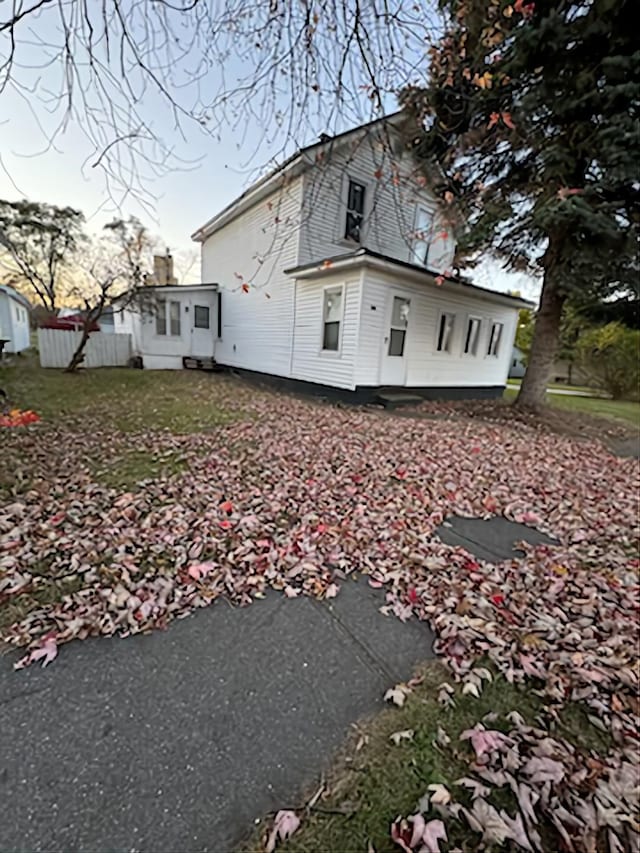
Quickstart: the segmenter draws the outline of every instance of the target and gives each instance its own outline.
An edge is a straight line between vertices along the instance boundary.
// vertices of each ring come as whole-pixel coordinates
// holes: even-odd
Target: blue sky
[[[179,275],[198,247],[190,241],[190,234],[240,193],[261,173],[294,147],[314,141],[321,131],[337,132],[372,116],[366,98],[357,93],[344,105],[343,112],[324,118],[322,103],[310,101],[302,119],[291,132],[280,131],[274,112],[250,120],[241,112],[236,127],[219,126],[213,136],[202,131],[196,123],[184,120],[181,133],[176,132],[169,105],[148,89],[141,95],[140,106],[146,120],[185,164],[158,177],[149,176],[144,182],[146,190],[156,198],[146,209],[133,197],[114,204],[106,190],[102,170],[91,166],[97,157],[80,124],[72,120],[57,135],[53,145],[47,145],[47,139],[60,120],[60,112],[52,111],[42,99],[59,85],[61,69],[57,63],[38,68],[43,54],[41,38],[51,44],[60,38],[55,17],[46,14],[35,17],[30,25],[31,44],[23,46],[21,76],[35,92],[8,87],[2,95],[0,197],[13,199],[21,197],[79,208],[86,214],[89,228],[97,230],[114,216],[136,214],[158,238],[158,246],[168,245],[176,257]],[[498,290],[518,289],[526,296],[535,298],[540,287],[528,277],[505,274],[495,263],[486,263],[471,273],[478,284]],[[222,72],[210,68],[205,82],[214,90],[223,79],[232,81],[252,72],[245,55],[230,56]],[[197,262],[191,268],[186,280],[198,280],[199,270]],[[286,115],[288,97],[283,93],[276,103]],[[387,96],[388,111],[395,110],[395,97]]]

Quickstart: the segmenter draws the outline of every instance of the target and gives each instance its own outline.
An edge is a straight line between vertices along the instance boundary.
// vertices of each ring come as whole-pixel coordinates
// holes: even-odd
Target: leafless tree
[[[257,153],[266,142],[276,157],[321,130],[331,133],[379,114],[396,103],[396,93],[424,73],[427,49],[441,28],[435,6],[398,0],[257,0],[7,0],[0,9],[0,95],[22,97],[39,125],[45,147],[53,145],[72,123],[85,135],[91,152],[85,166],[103,171],[111,198],[120,204],[131,194],[149,203],[151,179],[170,170],[192,166],[181,146],[195,129],[215,138],[229,128],[254,163],[266,164]]]
[[[152,270],[151,262],[153,242],[142,224],[133,216],[126,220],[116,220],[108,224],[101,235],[92,242],[77,270],[71,295],[84,307],[81,337],[65,372],[75,372],[84,360],[86,345],[101,316],[109,309],[114,313],[121,313],[126,310],[143,311],[149,307],[149,291],[144,286],[144,276]]]

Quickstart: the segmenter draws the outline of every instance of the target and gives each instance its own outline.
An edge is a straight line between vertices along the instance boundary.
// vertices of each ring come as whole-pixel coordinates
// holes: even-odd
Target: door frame
[[[405,387],[408,373],[408,344],[411,327],[412,301],[413,293],[399,288],[388,288],[385,312],[385,325],[383,330],[382,345],[380,352],[380,361],[379,380],[381,386],[392,386]],[[409,314],[406,327],[403,352],[403,356],[389,356],[388,351],[390,342],[394,300],[395,296],[409,302]],[[402,379],[391,382],[385,380],[384,372],[387,359],[401,360],[402,366]],[[400,365],[400,360],[394,363]]]

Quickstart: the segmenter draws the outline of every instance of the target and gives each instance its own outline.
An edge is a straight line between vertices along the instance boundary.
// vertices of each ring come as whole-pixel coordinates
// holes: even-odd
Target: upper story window
[[[434,213],[427,208],[418,206],[416,213],[414,253],[415,262],[421,265],[428,266],[429,254],[433,233],[434,217]]]
[[[474,317],[469,317],[467,323],[467,327],[464,342],[464,353],[470,355],[476,355],[477,353],[479,337],[480,337],[481,322],[480,318]]]
[[[437,346],[436,348],[438,352],[450,352],[455,321],[455,315],[447,312],[442,312],[440,319],[438,330]]]
[[[492,323],[487,353],[488,355],[497,357],[499,354],[500,347],[503,331],[503,323],[497,322]]]
[[[350,179],[348,183],[347,205],[345,229],[345,238],[360,243],[362,238],[362,231],[364,215],[365,193],[366,189],[364,185],[355,181]]]

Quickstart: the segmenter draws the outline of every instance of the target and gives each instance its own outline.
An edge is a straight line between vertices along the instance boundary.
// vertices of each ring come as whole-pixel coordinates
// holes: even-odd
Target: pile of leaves
[[[40,421],[40,416],[36,413],[30,410],[22,410],[15,408],[10,410],[5,414],[0,414],[0,427],[10,427],[27,426],[36,423]]]
[[[544,693],[551,717],[568,701],[587,702],[594,723],[610,731],[616,748],[594,766],[546,733],[517,724],[505,739],[481,727],[468,736],[475,750],[469,775],[479,786],[471,809],[450,792],[450,802],[427,802],[423,821],[443,821],[426,833],[415,815],[394,831],[406,849],[437,850],[448,821],[459,820],[483,832],[477,850],[510,839],[524,849],[540,850],[536,822],[549,821],[568,850],[592,851],[594,839],[608,833],[611,850],[634,849],[638,827],[631,817],[629,774],[637,769],[638,681],[638,566],[638,463],[613,457],[599,444],[573,441],[519,424],[516,428],[470,420],[409,420],[264,394],[243,395],[222,383],[217,390],[230,409],[241,407],[248,415],[210,433],[176,435],[166,431],[125,436],[88,418],[68,429],[45,424],[38,430],[10,433],[6,457],[30,461],[16,470],[14,486],[0,513],[0,598],[17,616],[2,628],[2,640],[27,650],[18,666],[53,660],[62,643],[92,635],[127,635],[158,628],[223,596],[239,605],[249,605],[271,586],[289,596],[334,597],[350,573],[366,573],[372,585],[386,587],[386,612],[403,620],[413,616],[429,621],[437,637],[436,648],[466,692],[476,696],[493,668]],[[441,542],[435,529],[452,515],[486,518],[501,516],[539,528],[559,540],[558,546],[525,546],[525,556],[494,565]],[[95,480],[95,459],[115,461],[122,452],[179,456],[181,472],[145,481],[124,493]],[[520,815],[500,814],[483,791],[507,786],[518,791]],[[63,586],[71,577],[75,586],[44,606],[30,596],[45,584]],[[441,702],[451,702],[452,688],[442,685]]]

